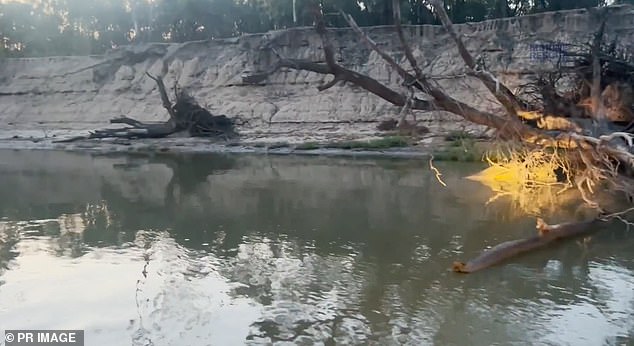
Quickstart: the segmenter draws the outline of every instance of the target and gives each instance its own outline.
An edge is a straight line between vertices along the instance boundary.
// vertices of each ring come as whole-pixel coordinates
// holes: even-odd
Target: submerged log
[[[452,270],[458,273],[472,273],[492,266],[529,251],[548,246],[555,242],[565,238],[575,237],[596,230],[598,225],[604,221],[601,219],[593,219],[588,221],[567,223],[553,225],[549,225],[539,218],[537,221],[537,235],[529,238],[504,242],[482,253],[482,254],[466,263],[462,262],[454,262]]]

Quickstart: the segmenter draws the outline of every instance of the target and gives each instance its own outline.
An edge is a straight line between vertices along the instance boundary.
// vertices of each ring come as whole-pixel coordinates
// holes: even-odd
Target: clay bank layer
[[[320,93],[316,86],[331,78],[306,71],[281,70],[257,85],[243,83],[242,75],[268,70],[277,58],[266,46],[274,46],[279,54],[288,57],[323,61],[321,42],[312,28],[294,28],[231,39],[190,42],[179,44],[146,44],[120,48],[102,56],[76,56],[10,59],[0,60],[0,140],[16,142],[15,137],[50,144],[51,139],[86,133],[91,130],[110,126],[109,119],[124,115],[146,121],[164,121],[167,115],[161,104],[155,83],[145,73],[162,76],[169,87],[177,83],[213,113],[239,118],[242,124],[238,128],[243,142],[290,142],[327,141],[371,137],[377,134],[376,126],[379,121],[398,116],[400,109],[354,86],[341,84]],[[512,89],[539,71],[552,69],[558,54],[544,54],[543,44],[589,43],[597,27],[592,10],[575,10],[457,25],[470,51]],[[497,107],[488,93],[479,83],[464,76],[464,66],[453,43],[441,26],[405,26],[407,36],[422,67],[454,97],[483,109],[493,110]],[[373,52],[367,49],[350,29],[331,30],[331,38],[337,49],[337,57],[345,66],[369,75],[397,90],[402,90],[398,76]],[[622,47],[634,52],[634,8],[630,6],[609,7],[610,17],[606,29],[608,40],[617,40]],[[415,117],[437,134],[458,129],[481,130],[455,116],[437,112],[418,112]],[[377,44],[400,61],[405,61],[392,27],[373,27],[365,29]]]

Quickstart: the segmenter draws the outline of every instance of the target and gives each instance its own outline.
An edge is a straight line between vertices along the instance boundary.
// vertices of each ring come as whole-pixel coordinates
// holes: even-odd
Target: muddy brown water
[[[634,341],[634,233],[614,224],[584,242],[569,241],[468,276],[449,272],[452,261],[473,258],[484,248],[534,233],[534,218],[510,213],[503,201],[485,206],[492,193],[485,187],[463,178],[483,168],[475,164],[437,164],[448,187],[441,186],[422,160],[217,155],[102,156],[54,151],[0,151],[0,329],[85,329],[87,345],[174,345],[311,344],[508,345],[631,345]]]

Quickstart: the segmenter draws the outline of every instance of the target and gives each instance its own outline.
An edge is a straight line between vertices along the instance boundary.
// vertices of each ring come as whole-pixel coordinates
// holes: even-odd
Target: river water
[[[632,345],[634,338],[634,234],[619,225],[610,226],[584,241],[569,241],[468,276],[449,272],[452,261],[473,258],[483,249],[503,241],[529,236],[534,232],[534,218],[510,210],[502,198],[485,206],[492,193],[483,185],[463,178],[483,168],[473,164],[436,164],[447,187],[438,182],[425,161],[407,160],[205,155],[109,156],[47,151],[0,151],[0,329],[85,329],[87,345],[174,345],[311,344],[509,345],[537,344],[568,345]]]

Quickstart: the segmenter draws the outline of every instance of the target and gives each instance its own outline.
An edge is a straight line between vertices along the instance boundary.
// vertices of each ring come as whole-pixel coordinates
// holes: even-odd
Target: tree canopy
[[[252,33],[298,26],[312,26],[313,20],[308,8],[312,0],[0,0],[0,57],[100,54],[115,46],[144,42],[178,42],[236,36],[245,33]],[[445,0],[445,8],[454,23],[460,23],[549,11],[607,5],[608,0]],[[337,14],[341,10],[351,15],[360,26],[392,25],[392,0],[319,0],[328,24],[334,26],[346,26],[345,21]],[[406,24],[438,24],[437,19],[430,6],[419,0],[401,0],[401,16]],[[616,2],[630,3],[634,0],[621,0]]]

